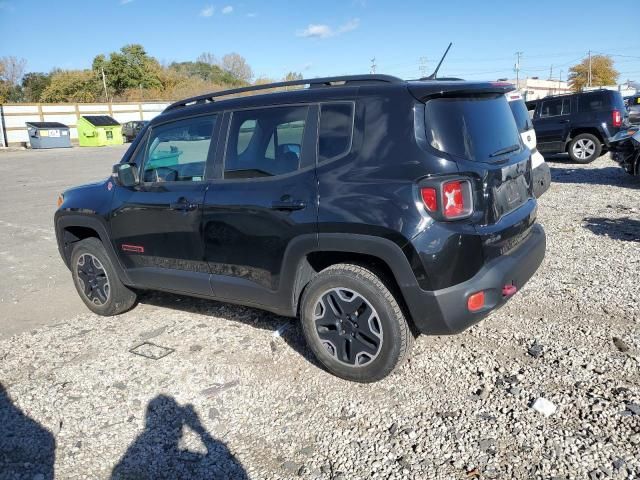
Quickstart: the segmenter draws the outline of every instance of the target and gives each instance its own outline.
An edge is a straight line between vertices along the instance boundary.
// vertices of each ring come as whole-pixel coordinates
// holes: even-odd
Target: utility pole
[[[515,53],[515,54],[517,58],[516,63],[514,68],[516,73],[516,89],[519,89],[519,80],[520,62],[523,52],[519,51]]]
[[[107,90],[106,81],[104,70],[103,66],[102,68],[101,66],[101,70],[102,76],[103,84],[105,95],[105,97],[108,104],[109,101],[108,94]]]
[[[553,78],[553,65],[550,66],[550,71],[549,80],[552,80]]]
[[[589,50],[588,55],[589,59],[588,76],[588,86],[591,87],[592,83],[592,61],[591,50]]]
[[[425,56],[419,58],[419,67],[420,77],[426,77],[427,75],[427,57],[423,57]]]
[[[371,65],[370,70],[371,74],[375,74],[376,72],[376,66],[377,68],[376,62],[375,64],[376,59],[374,56],[371,60]]]

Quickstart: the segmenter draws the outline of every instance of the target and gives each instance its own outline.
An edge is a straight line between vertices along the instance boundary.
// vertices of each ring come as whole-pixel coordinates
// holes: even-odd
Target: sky
[[[204,51],[220,56],[235,51],[247,59],[257,77],[281,78],[289,71],[301,72],[305,77],[369,73],[374,62],[377,72],[408,78],[417,78],[432,71],[449,42],[453,45],[439,75],[476,79],[514,78],[515,52],[522,52],[520,77],[566,78],[569,67],[587,56],[587,52],[611,54],[621,75],[619,80],[640,80],[640,39],[637,15],[630,15],[631,5],[613,1],[611,8],[604,8],[601,1],[589,0],[531,0],[527,2],[466,0],[433,1],[341,0],[306,1],[262,0],[186,0],[172,1],[144,0],[0,0],[0,56],[13,55],[27,59],[27,71],[47,72],[55,67],[66,69],[89,68],[95,55],[114,51],[127,44],[138,43],[162,63],[193,60]]]

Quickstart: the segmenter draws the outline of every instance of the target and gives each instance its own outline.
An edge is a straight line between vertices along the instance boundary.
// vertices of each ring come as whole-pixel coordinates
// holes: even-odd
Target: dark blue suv
[[[347,379],[368,383],[385,377],[408,355],[415,334],[450,334],[462,331],[505,303],[535,273],[545,254],[545,234],[536,221],[537,204],[532,189],[531,153],[523,144],[504,93],[514,88],[511,84],[451,81],[405,81],[389,76],[367,75],[298,81],[244,88],[195,97],[171,105],[141,132],[107,180],[65,191],[54,218],[60,254],[70,269],[79,294],[91,311],[103,315],[119,314],[133,307],[141,290],[161,290],[246,305],[300,319],[310,349],[330,372]],[[249,91],[287,87],[289,91],[238,97]]]

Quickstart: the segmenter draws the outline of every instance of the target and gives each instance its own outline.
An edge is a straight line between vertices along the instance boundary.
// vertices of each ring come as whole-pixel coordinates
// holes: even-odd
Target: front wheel
[[[591,134],[585,133],[578,135],[572,139],[569,145],[569,154],[572,161],[583,164],[591,163],[601,155],[603,146],[599,139]]]
[[[132,308],[137,299],[136,293],[121,282],[101,241],[92,237],[83,240],[75,244],[71,256],[70,266],[76,290],[87,307],[93,312],[99,315],[108,316],[120,314]]]
[[[327,268],[317,275],[306,288],[301,299],[301,319],[304,335],[311,350],[328,371],[341,378],[364,383],[377,381],[387,376],[407,357],[413,342],[413,335],[397,301],[380,277],[364,267],[348,264],[338,264]]]

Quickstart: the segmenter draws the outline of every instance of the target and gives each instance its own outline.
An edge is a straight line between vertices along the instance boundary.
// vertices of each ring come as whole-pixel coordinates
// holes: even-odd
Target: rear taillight
[[[618,110],[614,110],[612,115],[613,117],[613,126],[616,127],[620,127],[622,124],[622,115],[620,111]]]
[[[420,192],[421,198],[425,207],[428,212],[436,214],[436,218],[447,220],[456,220],[468,217],[473,213],[473,202],[472,198],[471,185],[468,180],[457,179],[443,182],[433,187],[424,187],[420,188]]]
[[[443,214],[445,218],[453,220],[463,218],[468,216],[472,213],[473,209],[470,183],[466,180],[456,180],[447,182],[442,185],[442,192]]]

